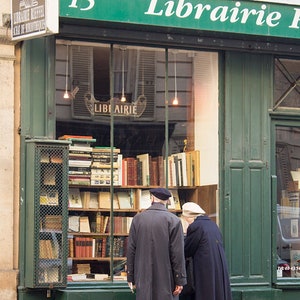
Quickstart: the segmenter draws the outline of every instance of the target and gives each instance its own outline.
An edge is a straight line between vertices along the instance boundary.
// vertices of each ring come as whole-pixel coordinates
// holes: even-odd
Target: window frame
[[[278,231],[277,222],[277,183],[278,179],[276,173],[276,127],[300,127],[300,115],[293,113],[276,113],[270,113],[271,121],[271,175],[271,186],[272,194],[271,192],[272,210],[272,263],[272,281],[274,285],[278,287],[295,286],[300,286],[300,278],[296,277],[277,277],[277,235]]]

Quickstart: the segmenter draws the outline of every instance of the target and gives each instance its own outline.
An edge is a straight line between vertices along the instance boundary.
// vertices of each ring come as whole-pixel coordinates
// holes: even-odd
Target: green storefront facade
[[[277,220],[278,167],[276,141],[278,127],[297,128],[300,124],[299,104],[296,99],[291,105],[282,106],[285,98],[275,99],[275,67],[277,60],[300,61],[300,6],[256,1],[211,1],[120,0],[95,1],[91,0],[60,1],[59,16],[59,31],[57,35],[23,41],[21,46],[21,196],[26,199],[26,187],[26,139],[33,138],[56,140],[57,136],[57,75],[55,68],[58,61],[57,40],[76,41],[80,43],[104,43],[108,45],[118,44],[166,49],[183,49],[187,51],[209,51],[218,55],[217,91],[218,95],[218,119],[214,120],[218,130],[218,181],[217,195],[219,222],[224,238],[224,242],[230,270],[233,298],[250,300],[263,299],[294,299],[300,295],[300,279],[278,276],[277,237],[278,233]],[[135,299],[128,288],[126,282],[70,282],[64,287],[33,288],[26,286],[26,229],[28,213],[21,205],[20,218],[20,284],[18,288],[18,300],[51,299],[55,300],[104,299]],[[299,76],[288,81],[293,89],[298,89]]]

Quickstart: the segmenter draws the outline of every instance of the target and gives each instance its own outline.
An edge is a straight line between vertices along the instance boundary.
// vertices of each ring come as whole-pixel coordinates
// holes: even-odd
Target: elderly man
[[[183,287],[186,283],[186,277],[184,253],[184,238],[181,223],[178,217],[167,210],[166,206],[169,202],[171,194],[167,189],[162,188],[150,189],[152,205],[147,209],[134,217],[130,228],[127,251],[127,279],[129,287],[134,291],[136,288],[136,300],[171,300],[178,299]]]

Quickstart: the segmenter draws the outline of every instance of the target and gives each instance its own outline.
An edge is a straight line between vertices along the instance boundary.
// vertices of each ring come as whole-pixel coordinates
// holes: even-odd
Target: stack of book
[[[115,148],[111,154],[111,148],[107,147],[96,147],[92,149],[91,176],[90,181],[91,185],[110,185],[112,179],[114,185],[121,185],[121,178],[122,156],[120,153],[120,149]],[[113,169],[112,171],[111,166]]]
[[[43,217],[42,228],[46,231],[61,231],[62,229],[62,216],[60,215],[45,215],[44,219]]]
[[[91,273],[91,269],[90,264],[77,264],[77,273],[80,274],[87,274]]]
[[[67,140],[71,141],[69,148],[69,184],[78,185],[90,185],[91,169],[91,154],[92,150],[91,143],[97,141],[91,136],[64,135],[58,138],[62,140]]]

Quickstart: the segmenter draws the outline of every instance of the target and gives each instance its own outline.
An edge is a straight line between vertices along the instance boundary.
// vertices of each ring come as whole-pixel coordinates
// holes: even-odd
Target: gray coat
[[[136,300],[169,300],[178,299],[178,297],[174,297],[172,293],[175,289],[175,285],[186,285],[186,277],[184,253],[184,237],[181,223],[179,218],[168,211],[164,205],[160,203],[153,203],[148,209],[136,215],[133,219],[130,229],[127,251],[127,282],[133,282],[136,286]]]

